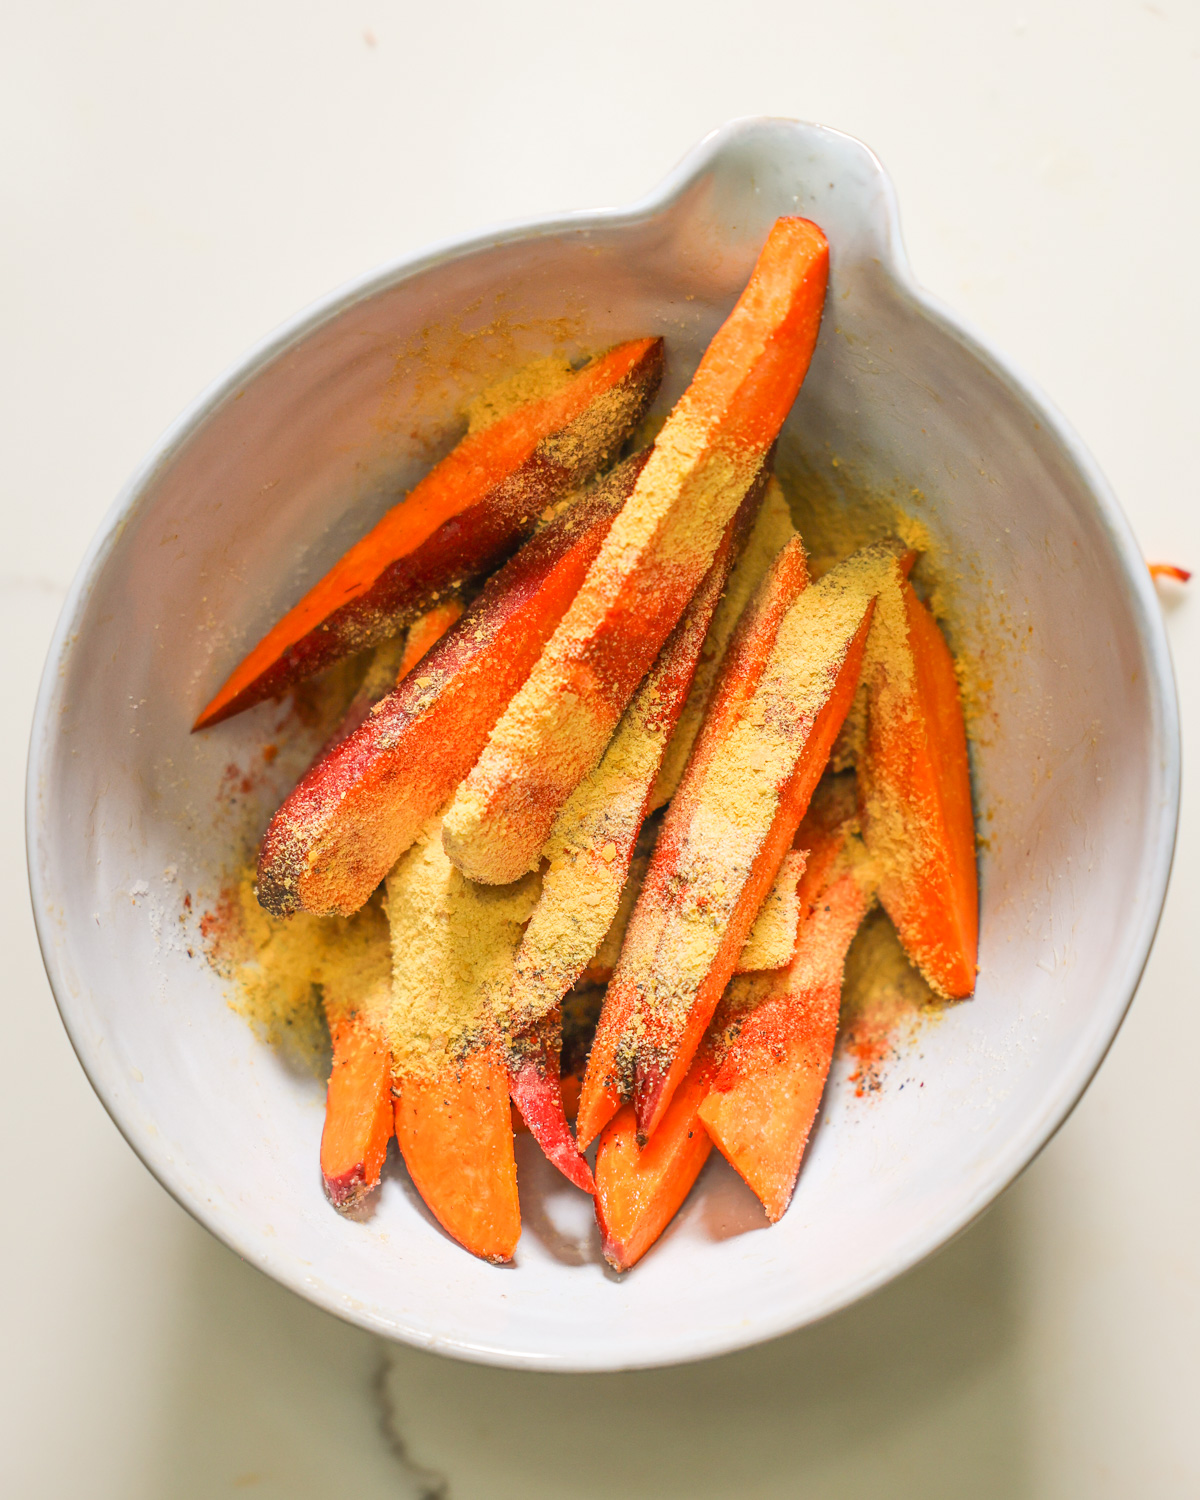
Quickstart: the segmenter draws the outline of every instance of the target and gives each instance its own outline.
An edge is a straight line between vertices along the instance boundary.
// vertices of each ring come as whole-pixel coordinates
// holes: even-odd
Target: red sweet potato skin
[[[547,1157],[569,1181],[590,1195],[596,1191],[591,1170],[578,1149],[569,1127],[560,1069],[561,1053],[561,1015],[556,1011],[541,1020],[506,1049],[510,1094],[525,1123]]]

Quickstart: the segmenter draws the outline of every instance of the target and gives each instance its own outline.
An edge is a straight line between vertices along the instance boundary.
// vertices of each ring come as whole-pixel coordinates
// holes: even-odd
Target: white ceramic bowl
[[[132,1146],[174,1197],[237,1252],[304,1296],[374,1332],[481,1361],[543,1369],[596,1370],[684,1361],[750,1344],[814,1320],[878,1287],[958,1232],[1022,1170],[1074,1106],[1116,1033],[1146,960],[1165,892],[1176,824],[1179,771],[1177,712],[1167,647],[1145,568],[1119,509],[1079,441],[1028,382],[915,286],[902,254],[892,187],[868,149],[827,128],[751,119],[710,136],[652,196],[628,210],[582,214],[495,231],[389,266],[329,298],[272,337],[200,399],[159,444],[109,515],[71,590],[48,661],[33,729],[28,791],[31,885],[44,958],[66,1027],[91,1082]],[[922,1034],[894,1086],[857,1100],[839,1063],[791,1211],[770,1230],[729,1168],[715,1161],[659,1247],[623,1279],[602,1267],[588,1202],[522,1151],[525,1232],[513,1268],[487,1267],[448,1242],[392,1164],[371,1217],[352,1223],[325,1204],[316,1170],[323,1090],[258,1041],[229,1008],[180,908],[185,889],[203,905],[239,831],[265,817],[289,766],[260,769],[281,712],[270,704],[203,735],[188,736],[190,719],[245,649],[449,442],[463,398],[530,352],[581,352],[649,331],[667,336],[671,401],[735,297],[775,216],[800,212],[823,225],[832,244],[832,287],[818,351],[782,444],[884,487],[902,487],[957,570],[959,641],[987,654],[997,684],[976,757],[976,794],[986,821],[979,992]],[[259,769],[246,796],[217,798],[228,765]]]

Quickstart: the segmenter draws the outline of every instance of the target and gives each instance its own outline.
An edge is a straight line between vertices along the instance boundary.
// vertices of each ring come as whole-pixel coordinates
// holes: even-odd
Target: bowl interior
[[[139,475],[81,574],[47,670],[30,762],[31,863],[40,933],[63,1016],[90,1077],[134,1147],[182,1202],[237,1250],[303,1294],[377,1331],[481,1360],[555,1368],[610,1368],[683,1359],[747,1344],[824,1314],[895,1274],[963,1225],[1028,1161],[1078,1097],[1120,1023],[1152,937],[1169,865],[1178,778],[1173,699],[1164,646],[1127,534],[1087,462],[1051,412],[911,287],[896,240],[889,185],[868,151],[833,132],[781,122],[750,122],[708,144],[646,205],[492,236],[380,274],[297,322],[200,403]],[[522,1145],[520,1164],[525,1231],[512,1268],[481,1265],[447,1241],[392,1162],[372,1214],[350,1222],[327,1207],[316,1171],[323,1088],[253,1036],[203,958],[198,923],[247,833],[257,831],[306,753],[302,730],[269,766],[262,752],[288,730],[275,704],[193,737],[188,723],[247,645],[456,438],[464,399],[526,357],[558,350],[572,356],[652,330],[668,340],[667,407],[739,291],[772,219],[800,211],[825,227],[833,249],[830,299],[816,359],[780,445],[781,472],[837,514],[863,493],[901,505],[928,528],[931,568],[977,695],[974,758],[982,846],[982,964],[977,997],[918,1029],[867,1097],[847,1081],[854,1060],[838,1060],[791,1212],[771,1230],[734,1174],[716,1160],[657,1249],[624,1279],[603,1268],[588,1204]]]

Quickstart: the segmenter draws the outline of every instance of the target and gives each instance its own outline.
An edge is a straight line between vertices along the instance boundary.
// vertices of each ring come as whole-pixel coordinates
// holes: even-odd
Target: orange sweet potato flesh
[[[710,1137],[759,1198],[771,1222],[777,1222],[790,1203],[805,1146],[821,1100],[836,1041],[843,965],[846,953],[868,905],[856,878],[848,873],[832,886],[802,933],[803,950],[792,963],[788,986],[756,1008],[744,1025],[709,1094],[699,1107],[699,1118]]]
[[[240,664],[196,720],[195,729],[211,726],[287,689],[343,657],[388,637],[459,581],[488,572],[511,552],[539,514],[604,466],[644,414],[662,377],[663,340],[649,337],[619,345],[589,363],[558,391],[523,405],[478,432],[468,435],[283,617]]]
[[[576,600],[523,688],[512,700],[446,816],[443,836],[448,854],[469,879],[506,884],[534,868],[561,807],[585,775],[596,765],[623,711],[709,566],[722,534],[760,470],[806,374],[819,329],[828,273],[828,247],[821,230],[802,218],[777,220],[746,289],[706,352],[687,390],[666,421],[629,505],[609,536]]]
[[[576,1137],[580,1150],[585,1150],[617,1112],[632,1091],[634,1056],[632,1036],[636,1017],[637,993],[633,985],[625,982],[619,964],[608,989],[600,1023],[585,1072],[576,1121]]]
[[[897,622],[898,652],[907,651],[907,661],[883,658],[868,675],[867,745],[859,768],[861,807],[865,841],[881,866],[879,895],[908,955],[937,993],[953,1000],[971,995],[976,983],[978,942],[978,894],[974,824],[966,731],[953,658],[935,621],[904,577],[881,594],[881,605]]]
[[[521,1231],[512,1125],[505,1065],[497,1049],[482,1047],[434,1078],[407,1076],[399,1082],[395,1110],[395,1134],[408,1171],[425,1204],[448,1233],[467,1250],[485,1260],[500,1264],[512,1259]]]
[[[834,877],[836,865],[845,854],[858,818],[855,775],[853,771],[827,774],[820,783],[794,839],[795,848],[805,852],[805,865],[797,891],[802,922],[810,915],[818,900]]]
[[[258,869],[258,900],[277,916],[302,909],[319,915],[356,912],[473,764],[492,727],[570,603],[646,459],[644,453],[628,460],[528,542],[488,583],[478,599],[424,659],[418,672],[405,678],[356,731],[309,771],[272,819],[261,845]]]
[[[634,1265],[659,1238],[684,1201],[710,1153],[712,1141],[698,1118],[698,1109],[708,1093],[714,1062],[709,1055],[698,1057],[686,1080],[677,1090],[655,1134],[644,1146],[639,1145],[636,1116],[631,1104],[620,1109],[603,1131],[596,1164],[596,1213],[602,1234],[605,1259],[620,1272]]]
[[[436,605],[415,620],[409,629],[401,661],[396,678],[397,683],[404,679],[459,619],[464,611],[464,605],[460,599],[450,599]]]
[[[333,1064],[327,1091],[326,1112],[320,1151],[321,1171],[326,1194],[339,1211],[355,1206],[378,1183],[393,1129],[390,1058],[388,1046],[378,1030],[357,1016],[337,1022],[332,1028]]]
[[[819,885],[808,888],[809,905],[791,966],[780,973],[734,982],[713,1022],[714,1032],[730,1029],[734,1033],[698,1115],[717,1146],[760,1199],[772,1223],[782,1215],[791,1200],[802,1156],[820,1103],[836,1042],[843,969],[848,948],[872,900],[867,883],[845,860],[853,809],[852,802],[838,821],[809,813],[797,834],[796,845],[807,850],[810,871],[823,871]],[[757,1002],[746,1016],[736,1015],[739,986]]]
[[[676,879],[676,862],[671,853],[682,847],[703,777],[702,771],[754,695],[768,663],[782,619],[809,581],[802,543],[796,538],[782,549],[738,623],[727,650],[683,780],[669,806],[658,842],[659,853],[652,859],[637,907],[629,924],[618,964],[611,979],[585,1075],[577,1121],[577,1138],[585,1149],[632,1091],[634,1059],[631,1038],[637,1011],[637,995],[649,978],[670,905],[670,890]]]

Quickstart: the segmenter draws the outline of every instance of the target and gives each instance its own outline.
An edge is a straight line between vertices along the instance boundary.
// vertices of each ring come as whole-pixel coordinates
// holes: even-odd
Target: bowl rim
[[[162,433],[109,508],[82,559],[63,603],[46,658],[31,725],[26,780],[26,847],[31,900],[39,947],[59,1014],[83,1071],[121,1135],[160,1184],[189,1214],[243,1259],[324,1310],[379,1336],[481,1363],[562,1373],[662,1366],[716,1356],[754,1345],[826,1318],[886,1285],[962,1233],[1035,1160],[1079,1102],[1119,1032],[1147,964],[1165,902],[1177,838],[1181,772],[1181,734],[1177,692],[1165,627],[1149,574],[1127,518],[1099,467],[1071,425],[1033,380],[976,328],[916,282],[903,244],[895,186],[876,154],[854,137],[830,127],[778,117],[738,117],[708,134],[648,193],[625,207],[605,207],[516,220],[437,242],[376,267],[319,298],[273,330],[208,385]],[[992,1171],[957,1212],[911,1238],[887,1260],[838,1292],[810,1316],[781,1313],[750,1328],[698,1332],[655,1357],[589,1360],[586,1355],[530,1354],[408,1329],[347,1302],[241,1228],[240,1216],[183,1185],[166,1149],[146,1134],[91,1063],[72,991],[59,959],[48,871],[40,846],[43,759],[51,742],[56,688],[82,611],[131,515],[154,480],[222,404],[288,349],[355,305],[437,266],[510,243],[594,228],[620,228],[664,212],[725,154],[758,131],[782,128],[862,152],[877,180],[876,229],[881,244],[880,265],[893,295],[985,368],[1051,437],[1086,489],[1123,575],[1140,646],[1151,669],[1150,695],[1157,712],[1161,794],[1146,898],[1133,921],[1128,963],[1109,989],[1125,996],[1066,1065],[1058,1090],[998,1154]]]

